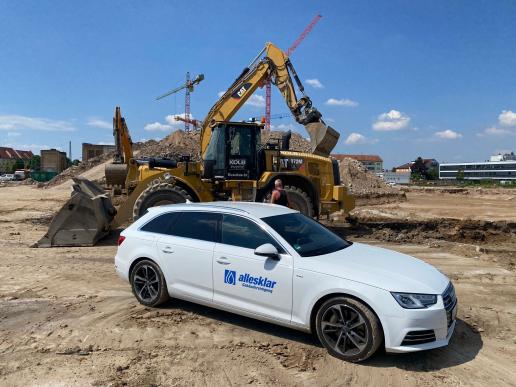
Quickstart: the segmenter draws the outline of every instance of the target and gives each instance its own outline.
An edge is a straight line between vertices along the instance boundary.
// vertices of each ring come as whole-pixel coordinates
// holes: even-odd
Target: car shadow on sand
[[[447,347],[432,350],[402,354],[393,354],[380,350],[371,358],[357,365],[379,367],[395,367],[409,371],[434,371],[466,363],[474,359],[479,352],[483,345],[482,337],[473,327],[463,320],[458,319],[456,325],[454,334]],[[322,348],[318,340],[311,334],[269,323],[189,302],[176,299],[165,304],[163,309],[177,309],[197,314],[208,318],[266,334],[282,339],[293,341],[302,344]]]

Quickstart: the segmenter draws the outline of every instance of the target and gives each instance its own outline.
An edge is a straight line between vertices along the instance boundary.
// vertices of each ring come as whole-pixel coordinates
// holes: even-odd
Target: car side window
[[[140,228],[141,231],[144,231],[161,234],[170,234],[173,227],[181,214],[178,212],[169,212],[171,213],[166,213],[158,216],[154,218]]]
[[[181,237],[214,242],[217,240],[217,224],[220,218],[219,214],[207,212],[182,212],[177,222],[171,230],[170,235]]]
[[[276,247],[280,253],[284,252],[280,245],[265,231],[255,223],[249,220],[239,216],[224,214],[222,221],[221,243],[245,248],[254,249],[263,244],[270,243]]]

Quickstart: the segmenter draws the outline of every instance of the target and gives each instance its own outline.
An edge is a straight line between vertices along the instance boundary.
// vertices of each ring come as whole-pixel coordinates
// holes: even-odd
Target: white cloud
[[[436,132],[435,131],[434,135],[442,139],[457,139],[462,137],[462,134],[459,133],[452,130],[447,129],[447,130]]]
[[[513,112],[509,110],[503,110],[498,117],[498,118],[500,125],[508,127],[516,126],[516,113]]]
[[[155,123],[150,123],[145,125],[144,128],[144,130],[149,131],[169,131],[173,128],[169,125],[164,124],[157,122],[153,122]]]
[[[248,105],[256,107],[265,107],[265,97],[264,97],[261,95],[257,94],[253,94],[246,102],[245,105]]]
[[[113,125],[111,122],[108,122],[101,119],[93,118],[89,118],[86,124],[86,125],[99,128],[106,129],[112,129]]]
[[[377,142],[378,140],[376,139],[368,138],[363,135],[359,133],[354,132],[349,135],[345,141],[346,146],[347,145],[353,145],[368,144],[372,144]]]
[[[223,96],[225,93],[225,91],[219,91],[217,94],[217,95],[219,98]]]
[[[7,135],[9,137],[14,137],[21,136],[21,133],[17,132],[8,132]]]
[[[290,123],[288,124],[281,124],[275,125],[271,124],[271,130],[280,131],[287,131],[289,130],[294,131],[295,129],[294,125]]]
[[[0,130],[10,130],[8,131],[28,129],[32,130],[55,131],[74,131],[75,129],[74,125],[68,121],[26,116],[16,115],[0,115]]]
[[[162,123],[158,122],[150,123],[144,126],[144,130],[149,131],[159,131],[168,132],[179,129],[183,129],[185,125],[183,121],[179,121],[174,118],[178,116],[185,118],[186,114],[182,112],[181,114],[171,115],[167,115],[165,118],[166,123]],[[191,114],[187,116],[191,119],[193,119],[193,116]]]
[[[409,125],[410,121],[410,117],[399,111],[394,109],[388,112],[380,114],[377,119],[373,124],[373,130],[378,131],[395,131],[405,129]]]
[[[314,88],[319,89],[320,89],[324,88],[323,84],[317,79],[306,79],[306,83]]]
[[[334,106],[338,106],[355,107],[359,105],[358,102],[354,101],[350,99],[340,99],[330,98],[326,101],[326,105]]]
[[[26,144],[12,143],[8,143],[10,144],[5,144],[2,146],[13,148],[17,150],[30,150],[35,154],[39,153],[42,149],[56,149],[60,151],[64,150],[61,147],[53,145],[39,144]]]
[[[479,137],[492,136],[500,136],[513,134],[510,130],[506,129],[498,128],[494,126],[492,127],[486,128],[483,132],[478,134]]]

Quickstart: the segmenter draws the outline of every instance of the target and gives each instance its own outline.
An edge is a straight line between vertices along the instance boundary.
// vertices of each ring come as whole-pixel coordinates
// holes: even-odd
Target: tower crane
[[[190,74],[188,71],[186,74],[186,81],[184,84],[169,91],[164,94],[157,97],[156,100],[159,100],[176,93],[184,89],[185,89],[185,120],[180,120],[185,122],[185,130],[187,133],[190,129],[190,121],[187,119],[190,119],[190,93],[194,91],[194,86],[199,84],[204,78],[204,74],[200,74],[196,76],[192,81],[190,78]]]

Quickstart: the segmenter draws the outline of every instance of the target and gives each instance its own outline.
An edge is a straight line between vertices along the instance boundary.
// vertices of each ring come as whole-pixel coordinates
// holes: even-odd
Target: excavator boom
[[[201,154],[203,158],[210,142],[212,128],[219,122],[229,121],[258,88],[264,85],[267,79],[271,78],[273,83],[277,86],[292,114],[297,122],[304,125],[310,136],[313,154],[328,156],[338,141],[339,133],[325,124],[320,113],[313,107],[310,98],[304,93],[304,89],[291,62],[284,52],[276,46],[269,42],[256,58],[242,73],[213,106],[204,120],[201,131]],[[291,75],[293,76],[297,85],[303,96],[298,99]],[[264,59],[259,58],[265,53]]]

